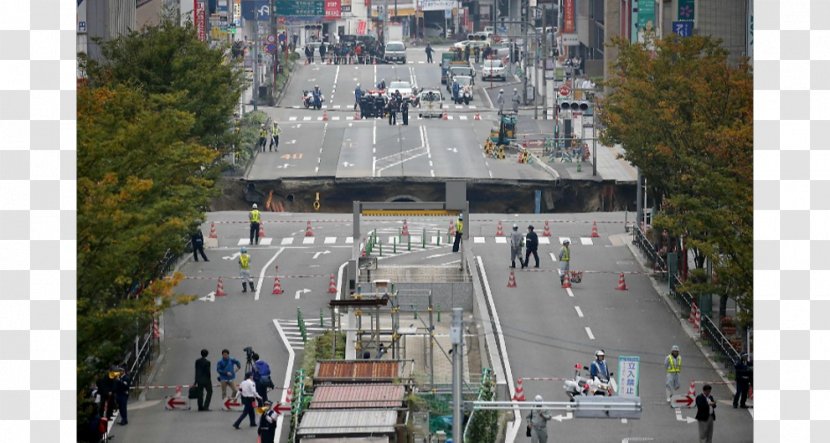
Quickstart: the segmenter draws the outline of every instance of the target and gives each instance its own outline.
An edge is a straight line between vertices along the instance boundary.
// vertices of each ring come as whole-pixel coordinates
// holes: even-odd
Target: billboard
[[[276,9],[280,16],[291,16],[320,17],[325,16],[324,0],[276,0]]]
[[[352,1],[350,0],[341,0],[341,12],[344,13],[350,13],[351,11],[351,7]]]
[[[325,19],[330,20],[338,20],[341,16],[341,0],[325,0],[324,10],[325,14]]]
[[[194,0],[194,24],[197,30],[198,37],[200,41],[207,41],[206,16],[206,0]]]
[[[576,34],[575,8],[575,0],[563,0],[563,34]]]
[[[457,0],[421,0],[419,10],[426,11],[451,10],[457,7]]]

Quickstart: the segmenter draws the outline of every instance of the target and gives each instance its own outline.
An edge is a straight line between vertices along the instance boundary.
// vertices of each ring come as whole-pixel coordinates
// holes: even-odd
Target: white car
[[[482,80],[490,78],[498,78],[502,80],[502,81],[506,81],[506,71],[505,67],[500,59],[488,59],[483,61],[482,76]]]
[[[414,87],[407,81],[393,81],[387,85],[386,94],[388,100],[395,91],[399,91],[401,95],[403,100],[411,100],[413,93]]]
[[[445,37],[445,33],[444,28],[440,25],[436,23],[427,23],[424,27],[424,33],[426,37],[437,37],[441,38]]]
[[[443,96],[440,90],[436,89],[425,89],[419,93],[419,104],[418,115],[425,118],[430,117],[441,117],[443,113]]]

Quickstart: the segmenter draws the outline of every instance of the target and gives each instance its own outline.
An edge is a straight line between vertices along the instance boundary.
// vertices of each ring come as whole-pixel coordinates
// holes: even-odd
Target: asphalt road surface
[[[470,240],[473,254],[481,259],[505,336],[508,358],[514,377],[570,377],[575,363],[589,364],[596,349],[605,349],[610,370],[616,373],[618,355],[635,355],[641,358],[640,391],[644,409],[641,420],[599,419],[563,419],[549,423],[549,430],[555,442],[617,442],[624,441],[685,442],[696,440],[697,425],[685,419],[694,416],[694,409],[673,410],[665,402],[663,359],[672,345],[679,344],[683,358],[680,393],[685,392],[691,380],[721,380],[679,325],[622,241],[624,216],[620,213],[530,215],[478,214],[471,215]],[[181,261],[178,269],[187,277],[176,292],[195,295],[202,299],[167,310],[163,323],[163,356],[150,385],[190,384],[194,378],[193,364],[202,348],[208,348],[213,365],[224,347],[244,363],[244,347],[251,346],[271,365],[274,384],[283,387],[290,352],[274,324],[278,320],[296,354],[292,370],[302,363],[302,345],[296,327],[297,307],[313,327],[332,296],[328,293],[329,279],[350,256],[353,244],[350,214],[263,214],[266,235],[259,246],[251,246],[252,272],[258,287],[255,293],[242,294],[235,254],[248,240],[248,226],[244,212],[210,213],[203,231],[208,235],[210,221],[215,222],[219,248],[206,250],[211,262],[194,263],[191,256]],[[221,392],[215,387],[210,411],[180,410],[164,411],[163,400],[172,390],[148,389],[145,400],[130,403],[130,425],[116,428],[116,439],[123,442],[256,442],[255,430],[244,427],[238,431],[230,427],[239,413],[221,410]],[[459,254],[453,254],[444,236],[437,245],[437,231],[445,236],[450,218],[421,218],[409,221],[410,234],[421,236],[426,229],[428,247],[399,248],[393,255],[389,237],[399,230],[403,221],[391,218],[363,218],[362,227],[364,237],[371,229],[378,229],[384,242],[384,263],[458,266]],[[508,288],[509,245],[495,236],[498,220],[507,234],[515,221],[524,231],[528,223],[534,223],[541,239],[539,270],[516,270],[517,288]],[[731,393],[722,385],[715,385],[714,394],[719,404],[714,438],[734,442],[752,442],[752,418],[747,410],[731,408]],[[568,291],[559,287],[555,258],[563,238],[572,240],[572,269],[586,271],[583,280]],[[552,401],[567,401],[561,381],[526,381],[524,387],[528,400],[539,394]],[[615,291],[619,272],[626,272],[627,291]],[[280,277],[284,295],[271,295],[276,271]],[[227,296],[217,298],[213,292],[221,275]],[[600,238],[590,238],[592,221],[597,221]],[[543,237],[544,220],[549,220],[552,237]],[[270,392],[271,399],[280,399],[284,392],[278,390]],[[304,236],[308,220],[315,236]],[[282,426],[283,441],[287,441],[287,426]]]
[[[468,178],[526,180],[552,180],[551,175],[537,166],[517,163],[515,156],[502,160],[484,158],[482,146],[491,129],[497,125],[497,114],[483,88],[491,82],[477,82],[473,101],[468,105],[454,105],[440,80],[440,63],[427,64],[423,48],[409,48],[406,64],[352,65],[299,64],[278,107],[261,107],[283,127],[277,152],[259,153],[246,177],[250,180],[269,180],[281,178],[360,178],[375,177]],[[388,84],[396,80],[406,80],[419,87],[441,88],[444,93],[448,119],[419,117],[417,108],[410,108],[409,125],[390,126],[385,119],[354,119],[354,90],[358,82],[363,89],[370,88],[382,79]],[[302,90],[312,90],[318,84],[326,97],[322,110],[308,110],[302,107]],[[434,59],[439,60],[442,50],[438,49]]]

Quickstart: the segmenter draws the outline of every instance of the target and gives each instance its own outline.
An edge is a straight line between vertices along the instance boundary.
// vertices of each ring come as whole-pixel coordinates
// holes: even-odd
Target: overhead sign
[[[341,0],[325,0],[324,10],[325,12],[325,18],[328,20],[335,20],[341,17]]]
[[[683,37],[687,37],[692,36],[693,32],[693,28],[694,22],[690,21],[674,21],[672,25],[673,33],[677,35]]]
[[[233,13],[232,17],[235,27],[240,27],[241,25],[241,0],[233,0]]]
[[[419,9],[423,11],[451,10],[457,6],[457,0],[421,0],[419,3]]]
[[[310,17],[315,16],[320,17],[325,15],[324,0],[276,0],[276,10],[279,11],[279,15],[286,16],[305,16]]]
[[[341,12],[346,13],[350,13],[351,11],[351,0],[341,0]]]
[[[639,370],[640,360],[639,356],[618,356],[618,392],[620,397],[629,397],[627,398],[639,397]]]
[[[270,8],[268,0],[242,0],[242,16],[245,20],[266,21],[270,18]]]

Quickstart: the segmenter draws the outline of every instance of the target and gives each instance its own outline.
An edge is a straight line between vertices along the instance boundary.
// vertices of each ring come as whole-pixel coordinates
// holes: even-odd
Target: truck
[[[388,35],[385,36],[385,42],[399,41],[403,41],[403,37],[402,26],[400,23],[388,23]]]
[[[453,52],[447,52],[442,54],[441,67],[441,84],[448,84],[449,68],[452,66],[470,67],[470,63],[465,60],[458,60]]]

